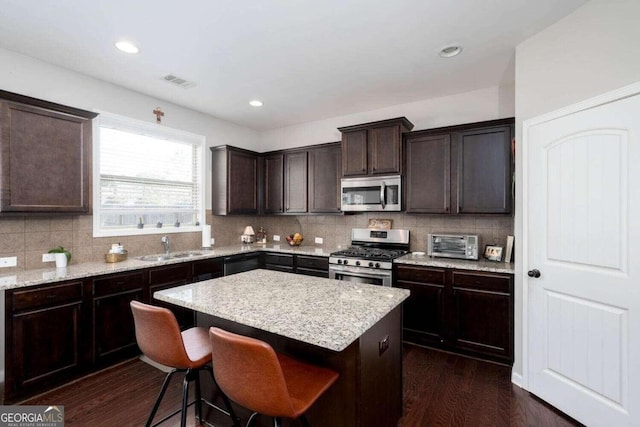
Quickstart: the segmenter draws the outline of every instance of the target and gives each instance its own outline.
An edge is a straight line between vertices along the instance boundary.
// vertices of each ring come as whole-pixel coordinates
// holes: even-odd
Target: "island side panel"
[[[402,305],[399,305],[363,334],[359,340],[360,368],[359,378],[361,382],[359,389],[361,406],[359,410],[361,426],[389,427],[397,426],[402,413]]]
[[[338,380],[310,409],[307,414],[307,418],[312,426],[351,427],[367,425],[361,423],[360,404],[359,399],[361,395],[359,388],[361,381],[359,377],[359,340],[357,340],[341,352],[337,352],[284,337],[255,328],[199,312],[197,312],[197,325],[204,327],[216,326],[242,335],[254,337],[269,343],[275,350],[309,363],[330,368],[338,372],[340,376]],[[221,405],[222,401],[208,378],[202,376],[203,397],[216,396],[215,404]],[[213,424],[226,422],[225,418],[212,411],[205,411],[205,418]],[[259,427],[272,427],[272,420],[267,417],[259,417],[252,425]],[[245,424],[251,413],[235,405],[233,405]],[[300,425],[283,419],[283,427],[292,427]],[[371,424],[372,427],[381,424]]]

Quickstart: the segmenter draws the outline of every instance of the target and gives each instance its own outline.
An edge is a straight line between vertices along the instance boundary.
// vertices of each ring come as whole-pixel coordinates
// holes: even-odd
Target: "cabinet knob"
[[[528,274],[529,277],[535,278],[539,278],[541,275],[540,271],[537,269],[531,269],[533,270],[529,270],[527,274]]]

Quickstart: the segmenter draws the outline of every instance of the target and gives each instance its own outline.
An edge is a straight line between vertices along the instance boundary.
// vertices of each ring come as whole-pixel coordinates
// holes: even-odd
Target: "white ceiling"
[[[383,0],[189,0],[185,1],[147,0],[3,0],[0,9],[0,46],[143,93],[259,130],[268,129],[364,111],[477,89],[513,81],[515,45],[566,15],[586,1],[582,0]],[[114,43],[123,37],[135,42],[142,51],[136,55],[128,55],[114,49]],[[193,82],[197,85],[186,90],[167,83],[161,78],[169,72]],[[462,55],[444,60],[437,55],[440,48],[453,43],[463,45]],[[261,108],[250,107],[247,102],[258,98],[265,103]]]

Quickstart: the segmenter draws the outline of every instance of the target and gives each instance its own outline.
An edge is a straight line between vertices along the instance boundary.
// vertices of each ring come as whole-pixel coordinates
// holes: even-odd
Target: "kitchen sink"
[[[143,261],[147,261],[154,262],[163,261],[173,259],[187,258],[197,256],[204,254],[204,252],[200,251],[189,251],[187,252],[181,252],[171,253],[167,255],[166,254],[162,254],[148,255],[136,257],[136,259]]]

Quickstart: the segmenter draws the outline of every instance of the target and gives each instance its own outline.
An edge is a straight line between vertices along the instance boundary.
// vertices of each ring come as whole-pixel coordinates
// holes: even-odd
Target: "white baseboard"
[[[524,388],[523,383],[523,378],[521,374],[517,373],[512,371],[511,379],[512,383],[516,385],[521,388]]]

